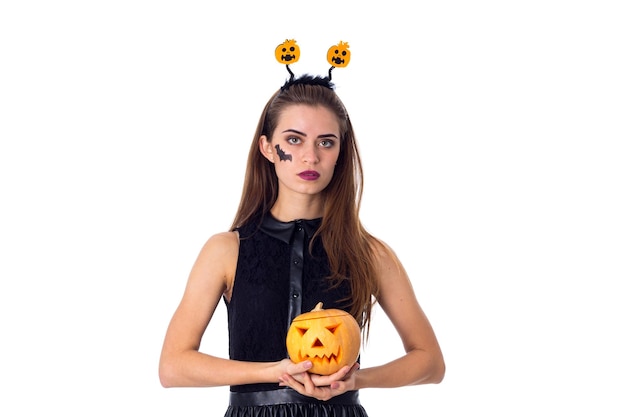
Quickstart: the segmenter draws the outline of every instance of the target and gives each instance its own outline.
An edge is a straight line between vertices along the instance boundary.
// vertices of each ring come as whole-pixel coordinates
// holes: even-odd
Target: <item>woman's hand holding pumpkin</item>
[[[330,375],[320,375],[307,372],[292,374],[284,374],[279,380],[279,385],[284,386],[288,386],[301,394],[325,401],[336,396],[355,389],[355,374],[359,367],[359,363],[355,363],[352,367],[346,365],[336,372]]]
[[[307,373],[310,368],[311,370],[312,364],[310,361],[305,361],[298,363],[293,362],[289,359],[282,359],[278,364],[279,368],[278,372],[279,376],[286,375],[302,375],[303,373]]]

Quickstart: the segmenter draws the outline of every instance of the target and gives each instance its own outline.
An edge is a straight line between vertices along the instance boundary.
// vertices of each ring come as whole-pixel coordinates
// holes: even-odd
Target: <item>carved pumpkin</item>
[[[323,375],[329,375],[348,365],[353,365],[359,356],[361,337],[359,325],[351,315],[343,310],[333,309],[323,310],[321,301],[311,312],[304,313],[294,318],[288,331],[286,340],[287,350],[292,361],[298,363],[309,359],[313,365],[308,372]]]
[[[330,65],[336,67],[346,67],[349,63],[351,54],[349,49],[349,44],[346,42],[340,41],[339,44],[331,46],[327,53],[327,59]]]
[[[291,40],[287,39],[286,41],[276,47],[275,52],[275,56],[278,62],[282,64],[292,64],[298,61],[300,56],[300,49],[295,40]]]

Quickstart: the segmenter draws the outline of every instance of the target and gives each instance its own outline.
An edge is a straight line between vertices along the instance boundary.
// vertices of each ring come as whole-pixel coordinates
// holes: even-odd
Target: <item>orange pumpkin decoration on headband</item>
[[[287,334],[286,343],[288,353],[292,361],[297,363],[308,360],[312,362],[312,367],[308,372],[323,375],[328,375],[336,372],[344,366],[354,364],[358,357],[361,343],[360,328],[353,316],[343,310],[335,309],[323,310],[321,301],[312,311],[301,314],[293,319]]]
[[[275,56],[278,62],[282,64],[290,64],[294,63],[298,61],[300,56],[300,49],[295,40],[291,40],[287,39],[275,49]]]
[[[346,42],[340,41],[339,44],[330,47],[327,53],[327,59],[330,65],[334,67],[346,67],[349,63],[351,54],[349,49],[349,44]]]

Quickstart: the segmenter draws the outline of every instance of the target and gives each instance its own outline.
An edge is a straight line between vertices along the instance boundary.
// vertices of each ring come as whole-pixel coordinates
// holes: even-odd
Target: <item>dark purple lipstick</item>
[[[320,174],[316,171],[311,170],[307,170],[307,171],[300,172],[298,175],[299,177],[305,180],[311,181],[316,180],[320,177]]]

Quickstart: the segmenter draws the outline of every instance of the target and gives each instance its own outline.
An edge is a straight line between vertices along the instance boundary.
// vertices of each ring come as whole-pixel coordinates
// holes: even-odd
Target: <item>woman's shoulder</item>
[[[375,261],[377,262],[379,266],[389,265],[391,264],[396,265],[399,261],[398,257],[392,248],[385,241],[373,236],[369,236],[369,243],[373,253]]]
[[[225,232],[220,232],[216,233],[209,237],[205,244],[205,248],[212,250],[229,251],[227,250],[237,249],[239,245],[239,235],[237,231],[227,231]]]
[[[393,255],[394,253],[393,249],[383,240],[375,236],[371,235],[368,238],[369,244],[374,251],[375,255],[380,256],[386,256]]]
[[[223,282],[224,295],[230,299],[230,291],[232,290],[238,257],[239,245],[239,239],[237,231],[229,231],[227,232],[220,232],[210,236],[204,245],[196,262],[195,267],[201,270],[212,271],[205,276],[210,276],[219,277]]]
[[[213,235],[208,238],[202,247],[199,256],[199,262],[209,262],[218,265],[222,264],[227,266],[236,261],[239,248],[239,240],[237,232],[231,231],[226,232],[220,232]]]

